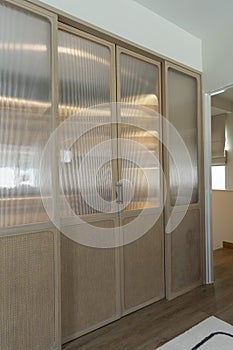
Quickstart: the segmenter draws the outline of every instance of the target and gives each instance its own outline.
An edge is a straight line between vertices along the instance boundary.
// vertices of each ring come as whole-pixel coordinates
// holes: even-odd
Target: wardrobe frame
[[[25,234],[42,233],[46,231],[51,231],[54,235],[54,257],[55,279],[54,283],[55,285],[55,341],[54,345],[50,350],[56,350],[61,349],[61,308],[60,287],[61,283],[60,274],[60,232],[49,219],[46,223],[34,223],[16,226],[0,228],[0,237],[9,236],[19,236]],[[51,133],[57,126],[58,121],[57,118],[57,102],[58,98],[57,81],[57,57],[56,53],[57,43],[57,28],[58,24],[56,15],[44,7],[40,6],[36,3],[31,3],[26,1],[14,0],[1,0],[5,3],[11,5],[17,9],[21,9],[45,19],[50,23],[50,41],[51,45],[50,50],[51,50],[50,65],[51,79],[50,77],[51,95]],[[54,187],[58,187],[59,179],[56,171],[53,172],[54,180]],[[57,204],[54,214],[57,220],[59,216],[59,209]],[[55,169],[55,161],[52,168]],[[57,192],[53,190],[53,194]]]
[[[170,276],[171,272],[170,265],[170,238],[164,232],[165,260],[165,274],[166,298],[171,299],[188,291],[200,284],[205,283],[206,268],[205,263],[205,257],[206,253],[205,248],[204,221],[204,184],[203,161],[203,133],[201,113],[202,108],[201,87],[202,76],[200,72],[187,66],[163,56],[130,41],[108,32],[55,8],[36,0],[4,0],[4,2],[14,5],[26,10],[36,13],[49,20],[51,24],[51,62],[51,85],[52,93],[51,97],[52,103],[52,129],[54,130],[59,125],[58,114],[58,78],[57,74],[58,70],[57,39],[58,29],[64,29],[76,33],[81,32],[83,37],[91,38],[94,36],[97,42],[108,44],[114,51],[113,57],[116,57],[116,46],[119,46],[124,52],[128,50],[137,57],[143,56],[145,60],[161,63],[161,75],[160,79],[161,85],[160,108],[163,115],[167,115],[168,107],[166,99],[167,89],[167,75],[166,70],[170,67],[194,77],[199,80],[198,87],[198,138],[199,146],[198,150],[199,182],[198,191],[199,199],[197,204],[191,204],[190,210],[199,209],[201,213],[201,225],[202,229],[201,240],[201,257],[202,279],[188,288],[177,293],[172,293]],[[21,226],[1,229],[0,236],[9,235],[15,235],[32,232],[38,232],[52,229],[55,235],[56,282],[56,332],[57,336],[56,349],[59,349],[61,345],[61,333],[60,282],[60,232],[49,222],[47,223],[23,225]],[[120,314],[115,317],[100,324],[73,336],[62,340],[66,342],[87,333],[107,324],[121,317]],[[112,87],[114,92],[112,98],[114,103],[116,100],[117,93],[115,87],[116,85],[116,77],[112,82]],[[168,159],[163,148],[164,166],[165,170],[169,168]],[[168,200],[163,214],[166,218],[170,210]],[[99,216],[94,214],[91,218],[85,218],[85,220],[98,221]],[[59,180],[55,170],[54,172],[54,178],[55,188],[58,184]],[[55,216],[59,217],[59,209],[57,205]],[[118,304],[118,309],[122,303],[119,295]],[[106,215],[106,219],[110,219],[110,215]],[[101,213],[101,222],[104,217]],[[149,302],[142,306],[150,304]],[[117,258],[119,260],[119,252]],[[136,308],[130,312],[137,310]]]

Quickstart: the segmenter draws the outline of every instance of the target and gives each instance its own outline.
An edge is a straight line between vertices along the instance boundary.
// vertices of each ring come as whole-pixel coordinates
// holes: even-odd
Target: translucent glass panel
[[[129,210],[140,209],[160,206],[161,198],[160,169],[160,158],[158,133],[160,132],[159,120],[159,116],[156,111],[159,111],[159,68],[155,65],[124,53],[120,53],[120,100],[122,103],[120,115],[119,135],[123,140],[119,146],[120,167],[120,180],[124,179],[125,183],[131,183],[131,188],[124,185],[124,196],[128,201],[130,196],[129,190],[134,192],[131,200],[126,209]],[[134,142],[129,144],[127,140]]]
[[[159,109],[159,74],[158,67],[145,61],[139,59],[135,57],[127,55],[128,54],[121,53],[120,58],[120,84],[121,88],[120,95],[121,102],[129,103],[150,108],[156,111],[160,110]]]
[[[40,198],[39,175],[41,154],[49,136],[51,118],[50,109],[51,105],[50,86],[50,23],[43,19],[0,2],[0,226],[12,226],[46,221],[47,217]]]
[[[196,203],[198,200],[198,150],[197,127],[197,80],[193,77],[173,69],[169,67],[168,74],[168,92],[169,120],[176,128],[183,139],[190,154],[193,168],[193,179],[189,177],[190,172],[187,172],[186,167],[187,166],[181,158],[177,165],[170,158],[170,185],[171,205],[175,204],[177,197],[179,182],[177,168],[181,169],[180,174],[182,174],[180,181],[181,190],[180,191],[181,196],[178,200],[180,205],[189,204],[189,199],[187,193],[189,194],[189,189],[193,187],[193,192],[191,200],[191,203]]]
[[[111,142],[103,143],[111,140],[112,134],[112,116],[110,104],[111,98],[111,53],[108,47],[88,39],[60,30],[59,33],[59,45],[58,49],[59,59],[59,110],[60,122],[66,121],[67,125],[61,142],[64,146],[63,155],[60,164],[60,182],[64,195],[61,199],[62,206],[61,211],[61,216],[81,215],[107,211],[107,213],[110,209],[112,197],[112,165],[110,159],[112,159],[112,151]],[[73,138],[72,144],[66,147],[67,140],[72,136]],[[102,150],[94,147],[99,145],[103,145]],[[65,206],[64,199],[68,202],[69,209]],[[97,193],[104,200],[99,202]],[[81,167],[82,162],[86,165]],[[92,150],[91,154],[87,153]]]

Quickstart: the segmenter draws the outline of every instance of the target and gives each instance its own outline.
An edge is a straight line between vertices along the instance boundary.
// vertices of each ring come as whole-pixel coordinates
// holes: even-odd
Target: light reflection
[[[4,96],[0,96],[0,102],[1,104],[5,104],[14,107],[25,107],[23,106],[32,107],[39,107],[47,109],[47,108],[51,107],[51,103],[42,102],[34,100],[30,100],[15,98]]]
[[[81,58],[88,59],[109,66],[109,60],[102,58],[93,54],[80,49],[78,49],[67,47],[59,46],[58,49],[58,53],[74,56]]]
[[[138,95],[132,96],[122,97],[122,102],[128,103],[129,101],[134,104],[139,105],[146,107],[158,107],[159,103],[157,96],[154,94],[140,94],[142,95]]]
[[[16,51],[14,50],[23,51],[28,51],[43,52],[47,52],[48,50],[47,46],[46,45],[36,44],[15,43],[6,42],[0,42],[0,50],[11,50]]]
[[[0,187],[3,188],[9,188],[7,189],[13,188],[15,187],[14,174],[14,169],[12,168],[7,167],[5,168],[1,167],[3,168],[0,168]]]
[[[36,180],[35,169],[31,168],[27,169],[23,169],[12,167],[0,167],[0,188],[11,189],[21,186],[25,186],[30,187],[32,188],[36,186]]]

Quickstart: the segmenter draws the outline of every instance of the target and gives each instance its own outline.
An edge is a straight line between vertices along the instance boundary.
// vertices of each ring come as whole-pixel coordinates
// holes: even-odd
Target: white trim
[[[208,95],[211,97],[222,93],[226,91],[227,89],[232,88],[233,88],[233,84],[229,84],[231,85],[227,85],[212,91],[210,91],[207,93],[205,94]]]
[[[213,274],[214,269],[213,266],[213,254],[212,231],[212,205],[211,182],[211,93],[205,93],[203,97],[203,129],[204,141],[203,139],[204,147],[204,167],[205,201],[205,283],[209,284],[213,283],[214,279]]]

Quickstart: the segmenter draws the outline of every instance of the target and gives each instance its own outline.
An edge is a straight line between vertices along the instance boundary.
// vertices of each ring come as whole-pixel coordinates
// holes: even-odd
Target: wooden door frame
[[[10,237],[33,233],[42,233],[46,231],[52,232],[54,236],[54,266],[55,274],[54,283],[55,293],[54,297],[55,311],[55,320],[54,329],[55,333],[54,342],[52,349],[61,350],[61,316],[60,285],[60,232],[54,225],[50,219],[46,222],[39,222],[13,226],[5,227],[0,228],[0,237],[8,236]],[[57,55],[56,51],[57,43],[57,34],[58,18],[57,14],[50,11],[45,7],[40,7],[35,3],[29,1],[13,0],[3,0],[3,3],[7,4],[20,11],[26,11],[27,14],[34,15],[41,19],[47,20],[50,26],[50,77],[51,99],[51,122],[50,120],[51,134],[57,128],[57,107],[56,103],[58,95],[56,74],[57,70]],[[57,175],[55,162],[53,160],[52,165],[52,169],[55,183],[57,184],[59,180]],[[57,220],[59,208],[58,210],[58,203],[55,208],[55,217]],[[53,188],[53,192],[57,197],[57,193]]]
[[[185,67],[166,61],[163,66],[163,80],[164,84],[163,97],[164,95],[163,104],[163,108],[164,114],[168,121],[170,120],[169,116],[168,75],[169,69],[172,69],[182,74],[184,74],[195,79],[197,85],[196,89],[197,95],[197,140],[198,172],[198,201],[190,204],[188,208],[187,213],[193,210],[199,210],[200,216],[200,243],[201,275],[199,280],[194,282],[188,286],[183,288],[178,291],[172,291],[172,274],[171,270],[172,266],[171,255],[172,251],[171,242],[171,233],[167,234],[165,232],[165,263],[166,285],[166,299],[172,299],[189,291],[203,283],[205,283],[206,277],[205,252],[205,242],[204,223],[205,219],[204,208],[204,200],[203,196],[204,192],[204,182],[203,175],[204,171],[203,152],[203,123],[201,87],[201,75]],[[170,184],[170,164],[168,151],[164,148],[164,166],[167,184]],[[168,191],[164,209],[165,213],[164,217],[166,223],[169,218],[173,207],[170,202],[170,191]],[[180,206],[174,210],[177,212],[183,211],[182,206]]]
[[[128,56],[142,61],[143,62],[148,63],[154,66],[158,69],[158,92],[159,108],[158,113],[161,114],[163,109],[162,96],[163,85],[162,76],[162,62],[155,57],[151,58],[143,55],[135,50],[131,50],[129,47],[125,47],[116,44],[116,74],[117,90],[116,94],[117,98],[117,102],[121,102],[121,80],[120,73],[121,69],[120,57],[122,53]],[[166,290],[165,267],[165,242],[164,227],[162,223],[163,231],[163,258],[164,262],[163,266],[164,270],[163,269],[164,278],[163,282],[164,290],[164,294],[162,298],[155,297],[143,303],[128,309],[125,308],[124,303],[124,258],[123,245],[120,249],[121,253],[121,293],[122,297],[121,304],[122,316],[127,315],[164,298],[166,298]],[[122,226],[123,219],[131,216],[138,215],[141,211],[136,209],[132,211],[121,213],[119,213],[119,218],[120,226]],[[163,164],[163,152],[162,143],[160,140],[159,151],[159,158]],[[161,174],[160,175],[160,182],[162,185],[161,193],[160,194],[162,199],[161,204],[164,200],[164,187]],[[118,120],[118,135],[122,134],[121,133],[121,121]],[[163,132],[162,125],[162,121],[160,124],[160,128],[161,136]],[[123,242],[123,234],[124,233],[120,232],[121,242]],[[162,220],[164,215],[164,209],[161,214]],[[121,172],[121,165],[119,165],[118,171]],[[148,213],[151,211],[148,209]]]

